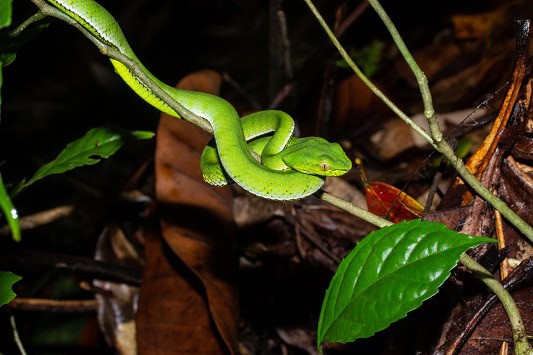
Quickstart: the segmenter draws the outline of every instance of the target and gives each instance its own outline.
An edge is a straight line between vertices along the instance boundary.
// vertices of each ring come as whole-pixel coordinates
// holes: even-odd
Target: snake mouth
[[[345,174],[349,171],[348,170],[342,169],[339,169],[335,170],[330,170],[324,175],[328,176],[332,176],[334,177],[336,176],[340,176]]]

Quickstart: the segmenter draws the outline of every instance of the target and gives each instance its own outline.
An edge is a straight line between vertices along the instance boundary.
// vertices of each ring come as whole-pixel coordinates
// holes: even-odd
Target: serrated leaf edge
[[[383,231],[383,228],[373,232],[359,242],[354,251],[358,248],[363,249],[366,245],[371,243],[371,239],[367,239],[374,233],[383,232],[379,239],[375,241],[370,252],[367,255],[363,267],[366,263],[372,251],[380,241],[391,233],[397,232],[399,228],[406,227],[406,232],[419,228],[421,224],[430,224],[440,229],[427,233],[424,238],[430,237],[443,231],[449,233],[453,233],[459,236],[463,236],[468,243],[460,244],[462,245],[445,251],[450,252],[454,251],[457,256],[457,260],[447,271],[442,273],[442,275],[447,275],[439,284],[433,292],[419,302],[420,298],[415,299],[416,306],[395,320],[390,322],[380,329],[375,331],[371,335],[385,328],[392,323],[404,317],[411,311],[419,307],[423,302],[436,294],[443,283],[444,283],[451,271],[457,264],[460,255],[465,251],[471,248],[486,242],[496,242],[491,238],[476,236],[470,236],[447,228],[444,224],[435,222],[424,221],[417,219],[418,220],[404,221],[390,226],[397,228],[390,231]],[[323,320],[324,307],[320,315],[318,327],[318,339],[321,344],[327,341],[327,334],[333,323],[329,324],[326,330],[323,329],[324,319]],[[342,285],[349,263],[357,256],[358,251],[352,254],[352,251],[341,263],[339,267],[343,264],[347,265],[344,268],[342,278],[339,284],[339,290]],[[430,254],[407,264],[403,264],[399,269],[394,270],[395,273],[405,267],[411,266],[428,258],[435,254]],[[369,285],[354,297],[358,297],[372,287],[377,284],[384,278],[392,274],[392,272],[382,276],[375,282]],[[353,303],[352,299],[334,319],[339,319],[348,307]],[[324,299],[324,303],[330,296],[332,288],[328,287]],[[361,274],[360,272],[353,284],[355,285]],[[335,309],[338,298],[337,296],[333,309]],[[338,274],[334,274],[334,279],[337,275]],[[401,237],[397,238],[401,241]],[[351,341],[358,339],[357,337]]]

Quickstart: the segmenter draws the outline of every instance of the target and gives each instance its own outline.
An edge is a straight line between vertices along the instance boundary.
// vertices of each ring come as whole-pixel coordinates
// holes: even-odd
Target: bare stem
[[[316,197],[332,205],[357,217],[371,224],[381,228],[387,226],[392,225],[393,223],[347,201],[335,196],[328,193],[322,190],[320,190],[315,193]]]
[[[38,22],[46,18],[47,16],[40,11],[30,17],[17,27],[8,33],[8,37],[13,38],[19,36],[26,28],[36,22]]]
[[[12,315],[9,316],[11,327],[12,327],[13,335],[14,340],[19,350],[22,355],[26,355],[26,352],[23,345],[18,333],[14,316]]]
[[[526,332],[522,318],[515,302],[510,294],[497,279],[480,264],[466,254],[462,254],[460,258],[461,263],[476,274],[476,276],[490,288],[498,298],[502,304],[509,318],[512,329],[513,338],[515,346],[515,354],[526,355],[531,354],[532,349],[528,341]]]
[[[86,300],[59,300],[49,299],[27,298],[23,298],[17,297],[8,304],[9,308],[14,310],[21,311],[55,312],[74,313],[92,313],[96,312],[98,306],[94,299]]]

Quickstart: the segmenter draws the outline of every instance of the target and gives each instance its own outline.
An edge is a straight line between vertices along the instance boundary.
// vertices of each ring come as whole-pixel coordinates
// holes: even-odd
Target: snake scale
[[[208,120],[213,129],[215,144],[208,144],[202,155],[201,165],[204,178],[208,183],[221,186],[233,181],[251,193],[265,198],[277,200],[292,200],[309,196],[318,190],[323,184],[325,176],[339,176],[351,169],[351,162],[338,144],[329,142],[319,137],[292,138],[294,122],[289,115],[281,111],[270,110],[262,111],[240,118],[234,107],[222,98],[209,94],[179,89],[166,85],[151,74],[142,64],[129,45],[118,23],[108,11],[93,0],[48,0],[49,3],[76,21],[102,42],[117,49],[121,53],[137,63],[153,81],[179,103],[194,113]],[[181,117],[156,95],[122,63],[111,59],[116,72],[140,97],[159,110],[177,118]],[[248,141],[271,133],[268,139],[263,139],[249,147]],[[259,163],[249,149],[255,150],[261,157]]]

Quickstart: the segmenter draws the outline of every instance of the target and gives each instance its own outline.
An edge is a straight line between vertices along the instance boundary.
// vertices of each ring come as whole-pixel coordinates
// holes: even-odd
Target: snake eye
[[[320,163],[320,168],[325,171],[329,170],[331,166],[328,162],[323,161],[321,162]]]

